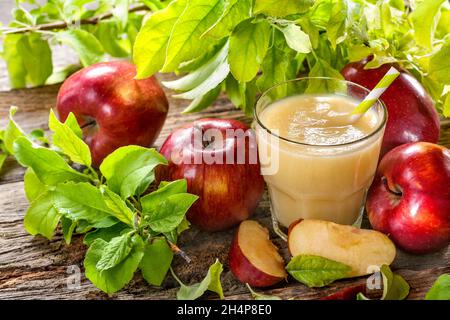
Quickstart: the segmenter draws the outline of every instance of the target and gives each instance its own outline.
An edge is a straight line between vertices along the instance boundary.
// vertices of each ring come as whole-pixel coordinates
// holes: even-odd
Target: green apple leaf
[[[38,178],[41,181],[46,185],[53,186],[61,182],[70,181],[87,181],[89,178],[85,175],[71,168],[61,156],[57,152],[34,144],[24,137],[18,137],[14,143],[14,154],[17,160],[22,166],[31,167]]]
[[[104,56],[104,50],[101,44],[97,38],[92,34],[87,31],[80,29],[71,29],[64,31],[58,32],[56,35],[56,40],[73,48],[77,53],[83,66],[88,66],[95,63],[102,61]]]
[[[346,0],[335,0],[332,7],[331,16],[328,22],[327,27],[327,36],[333,48],[335,49],[337,44],[341,43],[345,39],[346,31],[346,24],[348,13],[347,3]]]
[[[294,0],[296,1],[288,0],[255,0],[254,11],[255,14],[260,13],[270,16],[277,17],[282,17],[294,14],[304,13],[314,4],[314,0]]]
[[[383,280],[383,294],[381,300],[403,300],[408,296],[410,288],[408,284],[400,275],[394,274],[391,270],[388,265],[383,265],[380,270],[382,274]]]
[[[65,239],[66,244],[70,244],[71,242],[72,236],[75,229],[77,225],[77,222],[63,216],[61,220],[61,227],[63,235],[64,241]]]
[[[444,43],[439,50],[432,55],[430,59],[429,66],[429,75],[434,79],[442,83],[449,84],[450,86],[450,58],[449,60],[450,52],[450,35],[444,39]]]
[[[49,128],[54,132],[53,137],[53,141],[54,145],[61,149],[61,151],[69,157],[73,162],[81,164],[90,167],[92,161],[91,157],[91,153],[89,148],[87,144],[73,131],[69,125],[60,122],[56,117],[53,111],[54,110],[50,110],[49,123]]]
[[[218,85],[218,86],[206,93],[202,96],[196,98],[181,112],[184,114],[196,112],[198,112],[206,108],[212,104],[217,98],[219,95],[221,91],[221,85]]]
[[[0,153],[0,172],[2,168],[4,163],[5,163],[6,158],[7,160],[8,155],[3,153]]]
[[[177,228],[184,218],[186,213],[192,205],[198,198],[198,196],[186,193],[180,193],[172,195],[166,197],[160,202],[156,208],[147,206],[142,198],[141,200],[144,217],[145,220],[153,231],[158,232],[169,232]]]
[[[24,34],[17,43],[17,48],[18,54],[23,58],[23,64],[26,68],[29,81],[33,86],[39,86],[45,84],[46,80],[53,72],[52,57],[50,47],[47,41],[42,39],[41,35],[37,33]]]
[[[169,270],[171,263],[173,259],[173,253],[169,246],[165,238],[153,238],[150,244],[147,245],[144,251],[144,255],[142,259],[139,267],[145,280],[152,285],[160,286],[165,278],[166,275]]]
[[[159,186],[158,189],[146,195],[140,199],[141,204],[144,212],[148,212],[155,211],[158,207],[167,197],[171,195],[183,193],[187,193],[187,183],[186,179],[181,179],[169,182],[162,181]]]
[[[219,68],[226,60],[228,52],[229,46],[227,41],[209,60],[204,62],[199,68],[191,72],[185,76],[171,81],[162,81],[163,85],[171,89],[179,91],[186,91],[194,89],[207,81],[207,79],[212,77]]]
[[[3,140],[6,151],[11,154],[14,154],[14,150],[13,145],[14,145],[14,141],[19,137],[25,136],[25,134],[22,130],[17,124],[14,120],[13,117],[17,111],[18,107],[12,106],[9,111],[9,120],[3,135]]]
[[[151,149],[138,146],[126,146],[116,150],[105,158],[100,167],[101,172],[107,180],[108,187],[114,192],[120,195],[124,200],[136,193],[142,183],[149,175],[153,174],[153,170],[159,165],[166,165],[168,161],[154,149]]]
[[[100,186],[100,190],[103,195],[105,203],[111,211],[111,214],[121,221],[130,226],[133,226],[133,213],[131,209],[125,203],[120,196],[113,192],[106,186]]]
[[[152,14],[145,19],[136,39],[133,52],[133,60],[137,67],[137,78],[140,79],[148,77],[152,75],[163,67],[166,57],[166,51],[168,42],[174,25],[184,10],[188,1],[186,0],[177,0],[171,2],[168,7]]]
[[[93,242],[88,250],[84,261],[85,273],[86,277],[98,288],[108,294],[111,294],[116,292],[123,288],[126,284],[130,282],[142,259],[144,250],[144,245],[142,239],[137,235],[133,237],[133,245],[131,250],[125,259],[115,266],[107,270],[99,271],[96,267],[102,256],[109,243],[101,239],[97,239]]]
[[[194,300],[200,297],[208,290],[216,293],[219,295],[220,299],[224,298],[221,284],[220,280],[220,276],[223,270],[223,267],[219,260],[215,260],[217,261],[212,265],[210,267],[206,276],[200,283],[194,284],[189,286],[184,284],[173,274],[175,278],[179,283],[181,287],[177,293],[177,300]]]
[[[24,175],[24,188],[26,196],[29,202],[32,202],[38,197],[42,194],[46,192],[48,188],[41,182],[34,172],[30,166],[26,171]]]
[[[24,59],[19,52],[18,44],[24,36],[23,34],[8,34],[3,39],[3,52],[2,56],[6,63],[8,71],[10,84],[12,88],[21,88],[26,87],[26,83],[27,71],[24,63]]]
[[[196,1],[188,1],[187,6],[174,25],[167,45],[166,54],[166,59],[162,71],[166,72],[175,71],[181,62],[190,60],[202,54],[207,48],[211,46],[211,41],[199,41],[202,34],[210,27],[214,24],[221,15],[224,9],[225,0],[198,0]]]
[[[310,255],[299,255],[292,258],[288,264],[286,269],[295,279],[311,288],[318,287],[322,287],[328,285],[336,280],[346,278],[351,271],[351,267],[342,263],[318,256]]]
[[[300,53],[309,53],[312,49],[312,45],[308,34],[302,31],[300,27],[292,23],[288,23],[287,25],[280,28],[284,35],[286,40],[287,45],[292,49]]]
[[[420,1],[416,7],[411,14],[415,37],[418,44],[426,48],[431,48],[433,43],[434,38],[434,34],[437,26],[438,21],[437,19],[439,10],[441,6],[446,0],[427,0],[425,1]]]
[[[36,198],[30,205],[25,215],[24,221],[24,225],[26,230],[29,234],[34,235],[40,234],[50,240],[61,218],[61,214],[55,209],[53,201],[53,191],[47,191]]]
[[[251,14],[252,6],[252,0],[227,0],[225,8],[220,18],[201,36],[213,37],[211,38],[220,39],[230,35],[235,26],[245,19],[250,18]]]
[[[109,227],[117,222],[110,208],[106,204],[103,196],[99,189],[88,183],[80,183],[69,182],[57,185],[54,194],[54,205],[59,212],[74,221],[84,220],[93,227]]]
[[[131,238],[131,233],[127,233],[120,236],[114,238],[110,240],[104,248],[101,257],[97,263],[95,268],[99,271],[102,271],[110,269],[117,265],[125,259],[131,251],[132,247]]]
[[[103,20],[98,23],[98,29],[96,34],[106,53],[114,57],[128,57],[131,51],[131,47],[129,39],[122,37],[121,27],[115,21],[109,20]]]
[[[431,288],[427,293],[425,297],[425,300],[450,300],[450,275],[448,274],[443,274],[437,279]]]
[[[240,82],[247,82],[252,80],[256,75],[267,51],[269,45],[270,35],[270,25],[264,20],[257,22],[253,22],[250,18],[240,23],[234,30],[230,37],[230,45],[228,57],[228,61],[230,65],[231,72],[236,80]]]
[[[126,225],[127,224],[121,223],[120,222],[118,223],[106,228],[97,229],[86,234],[83,240],[83,243],[88,246],[89,246],[97,239],[101,239],[107,242],[110,242],[113,238],[117,237],[126,232],[133,230]]]
[[[274,295],[267,295],[258,293],[254,291],[248,283],[246,283],[246,285],[251,294],[252,298],[255,300],[283,300],[279,297]]]
[[[359,292],[356,297],[356,300],[370,300],[370,299],[366,297],[363,293]]]
[[[82,130],[79,125],[76,118],[72,112],[70,112],[64,123],[67,126],[78,136],[76,137],[82,138],[83,134],[82,135]]]

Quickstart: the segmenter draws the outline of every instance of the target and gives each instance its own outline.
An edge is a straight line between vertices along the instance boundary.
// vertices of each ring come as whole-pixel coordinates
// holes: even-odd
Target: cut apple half
[[[241,223],[236,234],[231,246],[229,254],[229,262],[230,268],[233,273],[241,282],[246,283],[253,287],[265,287],[273,285],[279,282],[287,277],[283,258],[279,254],[278,249],[270,240],[268,230],[255,221],[251,220],[246,220]]]
[[[383,265],[390,265],[393,261],[396,255],[396,249],[394,244],[385,234],[373,230],[361,229],[346,225],[342,225],[327,221],[307,219],[295,222],[290,226],[288,236],[288,244],[289,250],[292,256],[303,255],[314,255],[319,256],[345,264],[352,268],[350,276],[360,276],[370,274]]]

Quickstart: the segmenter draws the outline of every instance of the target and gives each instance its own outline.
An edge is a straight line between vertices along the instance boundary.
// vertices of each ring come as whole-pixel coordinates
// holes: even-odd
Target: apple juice
[[[365,195],[373,179],[376,169],[383,135],[385,118],[382,113],[372,109],[365,113],[360,119],[353,123],[342,123],[342,116],[351,113],[359,101],[353,98],[336,94],[304,94],[291,96],[274,102],[263,109],[258,116],[260,122],[256,126],[259,154],[265,180],[269,191],[273,213],[280,224],[286,227],[299,218],[327,220],[342,224],[351,224],[356,221],[364,205]],[[277,168],[269,174],[264,173],[264,166],[275,167]]]

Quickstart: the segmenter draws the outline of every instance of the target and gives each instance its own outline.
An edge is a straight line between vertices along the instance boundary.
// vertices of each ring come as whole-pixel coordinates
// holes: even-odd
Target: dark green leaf
[[[120,236],[114,238],[110,240],[104,248],[101,257],[95,266],[98,271],[104,271],[110,269],[114,267],[127,258],[132,248],[131,236],[129,232]]]
[[[61,220],[61,227],[64,239],[67,245],[71,243],[72,236],[77,224],[76,222],[63,216]]]
[[[101,239],[107,242],[112,241],[110,240],[120,235],[124,232],[128,232],[132,230],[128,226],[124,224],[119,222],[119,223],[113,225],[109,227],[105,228],[98,229],[94,231],[92,231],[86,234],[83,240],[83,243],[89,246],[97,239]]]

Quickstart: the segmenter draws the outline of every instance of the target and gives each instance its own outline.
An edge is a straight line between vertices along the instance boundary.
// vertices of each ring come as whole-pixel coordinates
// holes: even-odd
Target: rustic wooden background
[[[28,235],[23,227],[23,217],[28,205],[23,190],[23,169],[12,159],[8,159],[0,175],[0,299],[105,299],[109,297],[97,289],[84,277],[82,264],[86,248],[82,243],[82,237],[75,237],[71,245],[66,245],[59,232],[52,241]],[[186,284],[200,281],[205,275],[209,266],[218,258],[224,265],[222,280],[226,299],[250,299],[247,288],[237,281],[229,270],[227,263],[227,254],[234,230],[215,233],[206,233],[193,228],[182,235],[180,245],[193,260],[189,265],[177,256],[174,261],[174,270]],[[0,61],[0,129],[6,125],[9,106],[14,105],[20,107],[15,119],[27,131],[37,128],[47,128],[48,110],[54,106],[59,86],[55,85],[38,88],[8,91],[7,75],[4,64]],[[411,286],[410,299],[422,299],[436,278],[443,273],[450,273],[450,247],[433,254],[414,256],[398,251],[398,255],[392,266],[395,271],[405,277]],[[187,105],[186,101],[171,99],[171,91],[166,91],[170,101],[170,113],[156,145],[159,146],[172,129],[184,123],[203,117],[214,117],[238,119],[249,123],[250,119],[244,117],[242,113],[234,108],[226,97],[222,96],[209,108],[204,112],[191,115],[181,115],[180,111]],[[328,287],[319,289],[311,289],[291,279],[265,291],[266,294],[274,294],[286,299],[317,299],[345,287],[365,282],[365,277],[355,279],[339,281]],[[111,297],[118,299],[174,299],[178,285],[169,275],[161,287],[149,286],[137,273],[134,280],[120,292]],[[252,217],[271,229],[267,193]],[[55,53],[55,65],[60,66],[75,58],[65,48]],[[450,120],[442,120],[441,144],[450,147]],[[6,22],[12,1],[0,0],[0,21]],[[81,270],[81,286],[71,286],[74,270]],[[276,244],[280,247],[283,255],[288,259],[288,252],[284,242],[273,235]],[[214,294],[207,293],[204,298],[216,298]]]

